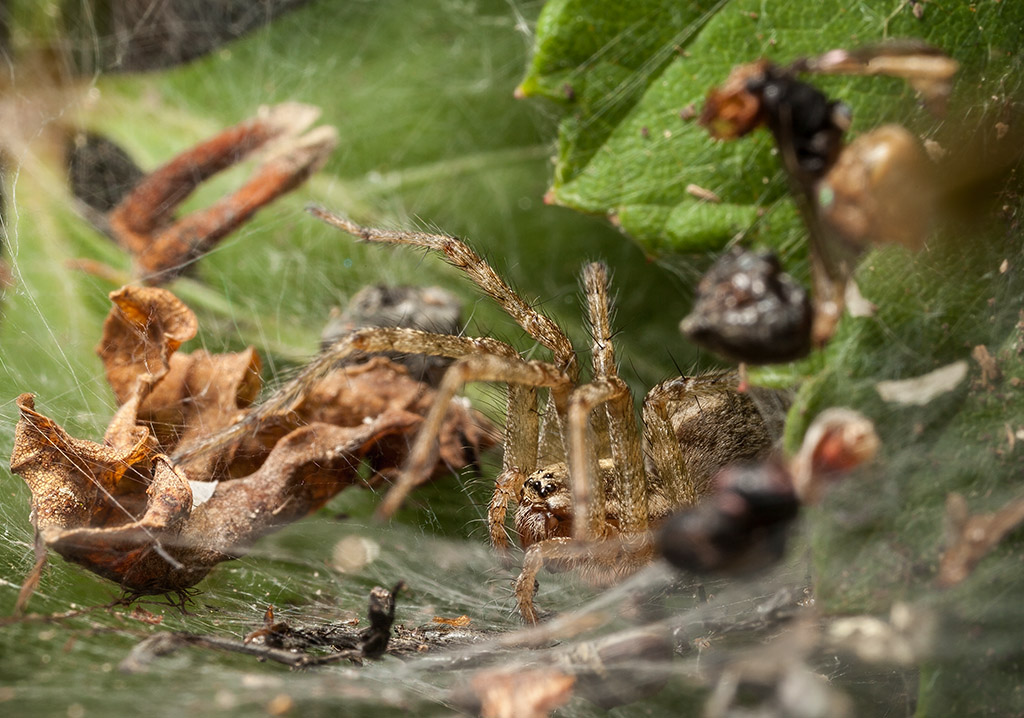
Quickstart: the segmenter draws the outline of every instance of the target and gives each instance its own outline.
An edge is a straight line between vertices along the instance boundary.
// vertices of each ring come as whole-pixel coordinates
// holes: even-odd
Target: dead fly
[[[607,269],[600,263],[589,264],[583,270],[583,288],[594,342],[592,376],[583,382],[576,352],[562,328],[518,296],[481,257],[460,240],[450,236],[366,228],[316,207],[312,214],[365,241],[416,246],[434,250],[460,269],[513,318],[528,336],[552,352],[552,361],[526,361],[512,345],[492,338],[449,336],[402,328],[355,330],[326,351],[320,363],[325,367],[355,352],[394,351],[444,356],[456,359],[439,386],[437,399],[416,439],[403,472],[380,506],[379,514],[391,515],[436,462],[437,438],[445,408],[464,384],[475,380],[507,383],[508,397],[503,466],[487,514],[492,543],[503,550],[507,545],[505,521],[509,503],[517,503],[515,526],[527,554],[515,588],[519,609],[526,622],[538,620],[533,601],[536,577],[542,567],[578,571],[592,583],[607,584],[638,570],[655,555],[650,529],[679,507],[693,505],[704,492],[711,477],[721,466],[739,460],[751,460],[772,451],[781,426],[779,397],[772,392],[737,393],[737,375],[733,372],[670,379],[654,387],[644,399],[642,427],[636,419],[632,394],[617,372],[610,320]],[[537,390],[547,388],[547,407],[541,420]]]
[[[817,57],[801,59],[783,68],[766,60],[736,67],[723,84],[710,91],[700,121],[715,139],[737,139],[764,125],[773,135],[801,213],[809,231],[814,307],[808,342],[793,341],[793,322],[780,323],[778,336],[760,323],[744,324],[744,314],[731,313],[711,302],[697,307],[687,330],[695,340],[753,363],[777,361],[776,355],[797,358],[796,348],[824,345],[831,337],[846,303],[844,295],[858,256],[870,245],[895,243],[917,248],[925,241],[934,198],[934,168],[920,141],[907,130],[894,124],[876,128],[846,145],[844,135],[851,125],[851,109],[796,77],[800,74],[888,75],[905,79],[920,93],[926,105],[938,112],[945,107],[958,64],[940,51],[919,43],[897,43],[856,50],[833,50]],[[735,335],[750,334],[739,341]]]

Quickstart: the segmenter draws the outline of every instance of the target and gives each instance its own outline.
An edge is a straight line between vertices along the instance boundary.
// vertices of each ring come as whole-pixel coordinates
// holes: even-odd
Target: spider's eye
[[[551,472],[546,472],[543,477],[545,479],[550,480],[554,478],[554,474]]]
[[[542,487],[538,486],[539,493],[542,498],[545,498],[556,491],[557,487],[555,484],[548,483]]]
[[[544,495],[542,489],[540,482],[537,480],[531,480],[526,483],[528,488],[542,496]]]

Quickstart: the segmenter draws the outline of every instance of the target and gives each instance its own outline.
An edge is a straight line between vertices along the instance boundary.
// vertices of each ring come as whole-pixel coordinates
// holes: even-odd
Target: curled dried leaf
[[[136,383],[142,378],[155,385],[168,372],[171,355],[185,342],[194,337],[198,329],[198,322],[193,312],[169,291],[153,288],[126,286],[109,294],[114,306],[104,323],[102,336],[97,352],[103,361],[108,381],[119,403],[124,404],[135,390]]]
[[[407,368],[383,357],[375,357],[364,363],[343,367],[314,384],[305,398],[294,408],[293,413],[299,422],[322,421],[333,424],[353,426],[362,423],[366,417],[378,415],[388,410],[404,410],[424,417],[433,405],[436,393],[429,385],[413,378]],[[439,454],[433,476],[449,474],[451,466],[460,467],[475,463],[480,451],[494,444],[495,439],[489,424],[466,403],[456,400],[449,407],[439,439]],[[400,469],[409,450],[407,437],[395,436],[376,445],[368,458],[378,477],[391,477]]]
[[[175,353],[197,331],[195,316],[182,302],[164,289],[127,287],[111,294],[114,304],[98,350],[120,406],[100,443],[71,437],[57,423],[35,410],[33,395],[24,393],[17,401],[20,412],[10,470],[24,478],[32,494],[32,520],[46,546],[137,594],[183,591],[201,580],[217,563],[242,555],[256,539],[316,510],[345,487],[362,480],[357,469],[366,460],[376,470],[375,481],[403,463],[410,439],[434,401],[434,389],[411,378],[406,370],[384,358],[342,368],[311,385],[295,405],[212,452],[193,456],[181,447],[244,419],[260,390],[259,359],[253,348],[236,354]],[[485,420],[455,401],[446,419],[439,466],[462,467],[476,460],[476,451],[493,442]],[[178,461],[166,456],[177,449]]]
[[[23,394],[15,400],[21,415],[15,431],[15,443],[11,458],[11,472],[23,476],[32,494],[32,520],[38,530],[74,528],[89,523],[98,517],[102,521],[120,506],[126,511],[136,508],[146,489],[146,477],[151,473],[155,451],[146,431],[132,446],[116,447],[73,438],[52,420],[35,411],[33,394]]]
[[[54,423],[33,410],[31,394],[18,398],[23,417],[18,426],[12,470],[25,478],[32,492],[34,521],[48,547],[139,595],[183,590],[200,581],[217,563],[242,555],[255,540],[316,510],[343,488],[358,481],[359,459],[385,434],[409,431],[421,418],[407,412],[389,412],[360,427],[342,427],[319,423],[295,429],[279,441],[258,470],[245,478],[219,482],[206,502],[194,506],[192,488],[182,471],[145,444],[125,450],[70,437]]]

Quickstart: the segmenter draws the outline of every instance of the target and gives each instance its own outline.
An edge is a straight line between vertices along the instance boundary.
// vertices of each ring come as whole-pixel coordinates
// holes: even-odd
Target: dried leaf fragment
[[[966,361],[960,360],[947,365],[921,376],[903,380],[885,381],[876,383],[876,389],[884,401],[904,405],[924,406],[940,396],[956,389],[967,375],[968,366]]]
[[[256,539],[315,510],[342,489],[358,480],[359,458],[385,434],[406,431],[420,422],[420,417],[406,412],[389,412],[359,427],[342,427],[319,423],[296,429],[279,441],[258,470],[245,478],[219,482],[207,502],[193,508],[191,485],[179,469],[144,443],[127,451],[68,437],[61,428],[32,409],[31,394],[18,398],[23,415],[18,425],[11,472],[22,474],[32,491],[33,519],[48,547],[137,594],[180,591],[197,583],[219,562],[240,556]]]
[[[319,108],[297,103],[284,104],[261,108],[257,116],[232,127],[184,152],[140,180],[107,216],[109,234],[134,257],[135,274],[150,283],[162,283],[184,272],[191,263],[248,220],[259,209],[298,186],[322,166],[337,143],[337,134],[333,127],[322,126],[303,134],[319,117]],[[173,215],[175,209],[206,179],[246,158],[260,148],[265,157],[243,187],[206,208],[176,220]]]
[[[112,498],[137,499],[147,490],[143,476],[149,473],[155,452],[145,432],[134,445],[118,448],[73,438],[54,422],[34,410],[34,396],[22,393],[15,401],[22,415],[15,429],[15,443],[10,465],[11,472],[22,476],[32,492],[32,520],[38,530],[74,528],[91,521],[96,517],[106,518],[115,507],[107,502]]]
[[[993,550],[1006,535],[1017,528],[1024,520],[1024,498],[1012,500],[996,512],[969,515],[965,497],[955,492],[948,495],[946,505],[947,517],[947,533],[951,539],[941,558],[937,582],[939,586],[950,587],[962,582],[988,553]]]

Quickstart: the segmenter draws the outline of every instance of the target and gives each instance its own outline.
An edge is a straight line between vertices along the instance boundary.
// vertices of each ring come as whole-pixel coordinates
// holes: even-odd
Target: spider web
[[[6,235],[12,282],[3,299],[0,450],[10,452],[17,412],[12,399],[23,390],[35,393],[39,407],[75,436],[98,439],[115,407],[94,350],[114,283],[67,266],[67,260],[86,258],[127,273],[128,259],[74,212],[62,162],[71,129],[86,128],[113,140],[145,171],[271,102],[300,101],[319,106],[344,138],[327,167],[293,195],[270,206],[169,287],[199,314],[200,336],[182,350],[227,351],[255,345],[263,358],[267,392],[287,381],[316,349],[330,311],[368,283],[440,284],[462,295],[468,333],[509,338],[530,354],[518,328],[452,269],[420,253],[360,246],[309,218],[302,209],[310,200],[376,223],[433,228],[469,237],[526,296],[544,298],[540,309],[557,317],[583,347],[576,274],[586,258],[601,258],[630,279],[665,289],[658,295],[619,297],[622,316],[661,316],[621,341],[626,374],[640,388],[672,373],[672,358],[660,348],[674,341],[685,298],[674,280],[605,225],[542,204],[554,117],[511,99],[525,60],[539,3],[435,2],[413,7],[312,3],[182,66],[157,72],[89,73],[90,51],[107,53],[99,63],[113,70],[142,65],[84,4],[63,7],[65,24],[19,8],[9,22],[3,107],[23,120],[5,139]],[[516,571],[501,566],[486,546],[485,508],[499,457],[488,456],[479,477],[470,471],[423,488],[389,526],[377,525],[370,516],[380,497],[362,487],[345,491],[318,514],[259,542],[246,557],[218,566],[183,614],[157,599],[140,602],[169,629],[239,637],[259,626],[268,605],[289,623],[365,619],[367,595],[374,585],[408,584],[398,601],[398,623],[413,626],[467,614],[475,631],[499,634],[518,627],[510,589]],[[361,703],[367,712],[414,704],[429,713],[449,712],[442,701],[454,680],[430,666],[387,659],[362,671],[340,668],[295,674],[249,659],[187,650],[154,665],[149,676],[123,677],[117,666],[151,627],[128,618],[129,608],[99,609],[119,596],[115,586],[53,556],[29,607],[34,614],[87,613],[60,622],[5,625],[0,697],[14,711],[79,714],[146,709],[161,714],[262,708],[283,693],[301,707]],[[33,558],[28,493],[20,478],[8,474],[0,506],[0,612],[8,615]],[[572,609],[594,593],[567,575],[544,580],[537,600],[551,610]],[[180,211],[204,207],[243,182],[251,162],[204,184]],[[500,422],[504,402],[500,390],[476,387],[469,391],[480,408]],[[70,45],[79,66],[39,59],[40,49],[53,40]],[[168,8],[153,1],[151,23]],[[156,43],[142,19],[138,36]],[[203,14],[183,3],[180,18]],[[664,313],[666,296],[678,307]]]
[[[310,200],[371,223],[439,230],[467,237],[509,282],[567,329],[577,348],[587,346],[576,285],[579,268],[588,259],[603,259],[614,270],[620,364],[636,393],[704,359],[678,339],[677,322],[687,312],[694,268],[661,268],[602,221],[543,205],[556,118],[547,108],[511,100],[526,61],[541,3],[521,0],[435,0],[429,3],[311,2],[181,67],[148,73],[94,74],[69,79],[35,51],[70,31],[43,13],[14,9],[0,116],[18,118],[3,129],[7,248],[13,281],[4,294],[0,330],[0,450],[10,454],[18,393],[35,392],[39,409],[79,438],[99,438],[115,406],[94,349],[114,282],[67,267],[65,260],[85,257],[127,272],[128,259],[73,212],[61,162],[64,127],[86,127],[114,139],[146,170],[269,103],[300,100],[323,108],[322,122],[337,127],[342,141],[325,169],[295,193],[270,206],[169,287],[199,314],[200,336],[183,350],[227,351],[254,345],[262,354],[268,391],[288,380],[314,351],[331,310],[370,282],[439,284],[464,298],[468,333],[506,339],[529,355],[543,355],[458,273],[431,256],[357,244],[310,219],[302,210]],[[285,695],[298,712],[451,714],[454,688],[479,667],[550,670],[563,651],[643,625],[662,633],[682,656],[673,661],[636,659],[634,677],[665,678],[665,690],[614,712],[619,715],[702,713],[707,676],[760,641],[758,620],[781,592],[807,585],[801,541],[780,569],[755,581],[693,583],[656,566],[605,595],[569,575],[543,573],[537,600],[543,609],[595,622],[546,640],[542,651],[507,645],[507,633],[518,628],[510,587],[517,570],[503,567],[486,546],[485,507],[500,458],[488,456],[479,475],[467,472],[421,488],[392,523],[379,526],[370,517],[380,497],[362,487],[347,490],[314,516],[260,541],[246,557],[220,565],[203,583],[187,615],[154,599],[140,604],[163,620],[158,629],[129,617],[129,609],[98,609],[58,622],[30,622],[0,626],[0,705],[14,713],[84,715],[106,712],[176,714],[269,711]],[[398,599],[397,622],[411,626],[467,615],[473,629],[494,636],[453,653],[296,672],[245,657],[187,648],[154,662],[146,675],[123,675],[117,667],[140,639],[159,629],[239,637],[260,626],[268,604],[288,623],[364,619],[369,589],[400,581],[409,587]],[[8,615],[33,560],[28,492],[20,478],[6,475],[0,492],[0,613]],[[52,615],[101,606],[118,597],[113,585],[53,556],[29,609]],[[861,705],[908,712],[916,686],[904,670],[856,667],[815,654],[805,658],[815,672],[862,687]],[[241,183],[252,163],[225,173],[202,186],[182,211],[207,205]],[[702,653],[693,627],[749,624],[751,633],[719,645],[715,658]],[[101,23],[85,6],[66,3],[76,43],[105,38]],[[496,389],[470,387],[473,403],[500,423],[503,399]],[[576,698],[559,715],[594,715],[604,710]],[[798,647],[779,648],[795,665],[804,659]]]

